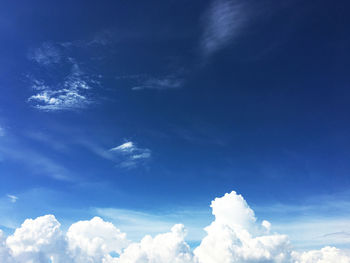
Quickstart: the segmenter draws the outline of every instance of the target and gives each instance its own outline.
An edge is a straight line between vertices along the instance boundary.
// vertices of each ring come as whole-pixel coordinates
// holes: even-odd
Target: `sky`
[[[0,3],[0,231],[7,238],[4,244],[15,254],[13,239],[20,239],[21,224],[27,219],[37,219],[44,224],[58,225],[68,237],[74,224],[103,224],[112,223],[117,236],[126,233],[129,242],[139,242],[147,233],[152,236],[183,233],[182,223],[187,230],[186,243],[192,254],[178,262],[192,262],[192,256],[205,263],[225,262],[221,258],[206,262],[205,248],[210,242],[210,231],[221,224],[232,228],[210,205],[212,200],[230,200],[226,193],[244,207],[235,213],[252,211],[253,215],[243,222],[271,222],[271,233],[287,234],[294,251],[325,251],[334,247],[346,251],[350,248],[350,176],[349,106],[350,24],[348,1],[309,1],[293,0],[279,1],[237,0],[97,1],[34,1],[19,3],[5,0]],[[254,233],[252,229],[230,214],[232,221]],[[118,245],[119,249],[104,251],[121,254],[126,246]],[[16,260],[27,258],[18,252]],[[95,257],[92,262],[101,262],[101,257]],[[40,257],[33,262],[48,262]],[[209,232],[203,229],[210,224]]]

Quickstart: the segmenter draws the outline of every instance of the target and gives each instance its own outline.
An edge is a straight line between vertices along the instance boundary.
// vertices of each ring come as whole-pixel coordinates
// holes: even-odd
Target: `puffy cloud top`
[[[67,233],[67,239],[70,251],[73,251],[75,255],[79,255],[83,258],[86,258],[87,262],[100,262],[104,256],[112,252],[121,253],[122,249],[126,247],[129,242],[127,241],[125,233],[121,233],[121,231],[115,227],[112,223],[104,222],[100,217],[95,217],[89,221],[80,221],[76,223],[72,224]]]
[[[350,263],[350,256],[345,251],[332,247],[326,247],[319,250],[308,251],[301,253],[293,251],[287,236],[274,233],[270,234],[271,224],[264,219],[260,225],[254,213],[242,196],[233,191],[220,198],[216,198],[211,205],[215,219],[205,230],[207,234],[203,239],[198,247],[192,251],[185,240],[186,234],[185,226],[179,224],[174,226],[170,232],[153,236],[146,235],[139,243],[131,243],[127,240],[126,235],[116,228],[113,224],[96,217],[88,221],[80,221],[71,225],[66,233],[61,231],[60,224],[52,214],[32,219],[28,219],[11,235],[6,238],[0,229],[0,263],[7,263],[143,263],[271,263]]]
[[[242,196],[237,194],[234,190],[230,194],[226,194],[220,198],[216,198],[211,204],[212,212],[215,217],[215,221],[221,224],[229,226],[232,228],[238,227],[245,228],[251,228],[254,223],[255,223],[256,219],[253,211],[248,205]]]

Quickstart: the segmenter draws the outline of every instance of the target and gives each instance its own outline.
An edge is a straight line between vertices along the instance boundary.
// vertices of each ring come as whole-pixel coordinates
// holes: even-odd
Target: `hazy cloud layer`
[[[33,60],[39,64],[44,65],[48,65],[58,63],[61,61],[62,54],[59,48],[53,44],[48,42],[42,44],[42,46],[32,51],[28,54],[29,59]]]
[[[208,263],[250,263],[254,262],[259,263],[346,263],[350,262],[350,256],[346,252],[334,247],[325,247],[319,250],[306,251],[301,253],[294,251],[287,236],[271,232],[271,224],[265,220],[260,222],[242,196],[233,191],[220,198],[216,198],[211,205],[212,210],[215,220],[204,230],[208,233],[202,240],[199,246],[192,250],[185,240],[186,230],[183,225],[177,224],[167,233],[157,235],[153,237],[146,235],[139,243],[130,243],[125,235],[111,223],[103,221],[100,217],[96,217],[88,221],[80,221],[72,225],[65,234],[61,229],[60,224],[52,214],[32,219],[28,219],[11,235],[6,238],[0,230],[0,261],[4,263],[26,263],[35,262],[42,263],[46,262],[65,263],[69,262],[82,263]],[[131,147],[127,145],[119,149],[127,149]]]

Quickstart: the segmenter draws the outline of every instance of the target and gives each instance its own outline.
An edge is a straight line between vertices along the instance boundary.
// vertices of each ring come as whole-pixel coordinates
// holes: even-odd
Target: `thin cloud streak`
[[[136,91],[148,89],[158,90],[162,90],[177,89],[182,87],[184,83],[184,80],[179,78],[171,77],[166,77],[162,78],[151,78],[146,80],[138,85],[133,87],[132,90]]]
[[[200,42],[201,48],[205,56],[213,53],[224,47],[230,43],[238,34],[242,27],[246,19],[247,14],[246,13],[243,4],[235,0],[217,0],[213,1],[208,11],[204,17],[204,31]]]
[[[33,174],[41,175],[49,177],[56,180],[65,181],[74,181],[77,179],[67,169],[48,157],[40,153],[26,147],[22,145],[14,138],[7,137],[0,145],[0,157],[4,160],[14,160],[24,165],[28,168],[32,170]]]
[[[14,195],[8,194],[7,196],[9,199],[11,203],[16,203],[16,202],[18,199],[18,197]]]

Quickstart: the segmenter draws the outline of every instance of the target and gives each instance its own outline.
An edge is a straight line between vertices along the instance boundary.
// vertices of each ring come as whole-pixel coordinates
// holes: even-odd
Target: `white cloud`
[[[35,108],[46,111],[73,110],[82,109],[93,103],[93,101],[90,90],[99,83],[94,76],[88,76],[80,67],[77,61],[73,58],[64,53],[67,48],[60,44],[55,45],[50,43],[45,43],[31,53],[30,58],[37,63],[40,68],[44,67],[46,70],[40,70],[40,76],[33,76],[29,73],[28,77],[31,83],[31,87],[34,92],[34,94],[27,99],[28,103]]]
[[[115,159],[118,163],[119,166],[125,168],[133,168],[140,164],[144,163],[147,160],[151,157],[151,150],[146,148],[140,148],[135,145],[132,141],[128,141],[116,147],[110,149],[109,152],[113,153],[116,155],[116,159]]]
[[[14,263],[12,256],[11,257],[10,252],[6,244],[6,238],[2,230],[0,230],[0,258],[1,262],[6,263]]]
[[[61,262],[67,258],[65,237],[60,229],[60,224],[53,215],[45,215],[34,220],[32,219],[26,219],[20,228],[16,229],[15,233],[7,238],[6,244],[15,262],[25,263],[30,262],[57,262],[61,260]]]
[[[247,204],[241,195],[237,195],[234,191],[224,197],[215,199],[211,205],[215,220],[206,229],[207,235],[202,241],[199,247],[193,251],[200,263],[215,263],[220,262],[224,263],[235,262],[290,262],[290,245],[287,236],[275,234],[266,234],[266,228],[262,229],[260,225],[256,224],[257,220],[252,209]]]
[[[350,256],[341,250],[334,247],[325,247],[320,250],[314,250],[302,253],[293,253],[294,259],[298,263],[349,263],[350,261]]]
[[[71,71],[67,77],[61,82],[57,83],[52,86],[45,84],[45,81],[34,80],[32,86],[33,90],[38,90],[39,92],[35,94],[28,98],[28,102],[32,104],[35,108],[48,111],[67,110],[82,109],[93,103],[92,99],[89,97],[88,90],[93,89],[89,82],[91,82],[89,78],[83,74],[78,65],[74,62],[72,62]]]
[[[319,250],[300,252],[293,251],[287,236],[269,232],[272,225],[265,220],[260,224],[253,211],[242,197],[234,191],[214,200],[211,205],[215,220],[205,229],[207,234],[202,240],[199,246],[192,251],[185,240],[187,232],[182,224],[176,224],[169,232],[152,237],[147,235],[138,243],[129,243],[125,235],[112,224],[96,217],[88,221],[80,221],[72,225],[65,234],[60,228],[60,224],[53,215],[48,215],[34,219],[27,219],[13,234],[6,238],[0,230],[0,262],[5,263],[71,263],[200,263],[318,263],[350,263],[350,256],[347,251],[332,247],[325,247]]]
[[[127,247],[121,255],[120,258],[114,259],[110,259],[106,262],[115,263],[129,263],[133,262],[146,263],[158,263],[166,263],[170,262],[177,263],[188,263],[195,262],[193,253],[191,252],[190,248],[184,239],[186,235],[186,232],[184,226],[180,224],[178,224],[172,227],[171,232],[163,234],[158,235],[153,238],[150,236],[146,236],[142,239],[140,243],[134,243]]]
[[[18,199],[18,197],[17,196],[8,194],[7,197],[9,198],[10,202],[15,203]]]
[[[109,150],[112,151],[129,152],[130,152],[134,151],[136,147],[135,147],[133,142],[129,141],[130,142],[126,142],[121,145],[118,146],[111,149]]]
[[[210,215],[207,211],[200,211],[192,206],[187,208],[182,208],[177,210],[165,211],[159,211],[156,213],[150,213],[126,209],[106,208],[96,208],[92,209],[91,213],[96,214],[111,221],[123,231],[127,232],[130,239],[134,241],[142,239],[143,236],[148,235],[155,235],[166,232],[174,225],[180,222],[185,225],[188,230],[188,240],[196,242],[204,237],[205,233],[203,229],[211,220]]]
[[[204,31],[203,35],[201,39],[201,46],[205,55],[211,54],[212,53],[227,45],[238,33],[242,26],[245,19],[246,14],[242,4],[237,1],[233,0],[216,0],[212,2],[212,3],[208,11],[204,17]]]
[[[67,237],[69,248],[73,252],[76,258],[78,254],[80,259],[84,259],[84,262],[100,262],[107,255],[112,252],[121,253],[123,248],[127,246],[129,242],[127,241],[125,233],[121,233],[112,223],[104,222],[100,217],[95,217],[89,221],[80,221],[72,225],[69,229],[67,233]]]

